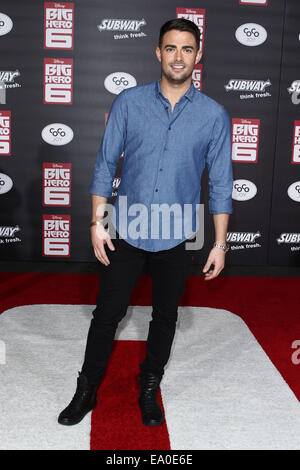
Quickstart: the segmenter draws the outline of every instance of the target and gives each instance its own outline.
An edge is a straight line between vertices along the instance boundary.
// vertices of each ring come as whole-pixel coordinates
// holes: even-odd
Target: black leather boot
[[[79,372],[79,376],[77,380],[77,388],[74,396],[70,403],[60,414],[58,418],[58,423],[64,425],[69,426],[77,424],[83,419],[86,414],[97,406],[97,393],[98,385],[93,384],[89,384],[86,376]]]
[[[146,373],[144,374],[140,374],[139,378],[140,388],[140,392],[138,401],[142,414],[142,421],[144,425],[149,426],[159,426],[163,424],[164,420],[164,416],[157,399],[157,396],[160,380],[161,379],[152,373]]]

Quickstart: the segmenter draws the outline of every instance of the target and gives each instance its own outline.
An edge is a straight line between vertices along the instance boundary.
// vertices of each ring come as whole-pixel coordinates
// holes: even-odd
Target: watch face
[[[229,250],[229,245],[227,244],[214,243],[214,245],[212,246],[217,247],[221,249],[226,252]]]

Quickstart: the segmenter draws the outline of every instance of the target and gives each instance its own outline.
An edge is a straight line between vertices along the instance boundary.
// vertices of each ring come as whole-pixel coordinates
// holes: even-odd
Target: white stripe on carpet
[[[77,373],[80,369],[85,346],[85,337],[89,325],[91,307],[51,305],[36,305],[13,308],[0,315],[0,338],[6,343],[6,365],[0,366],[1,381],[0,386],[1,419],[0,438],[0,449],[64,450],[90,450],[91,414],[87,415],[81,423],[73,427],[60,426],[57,422],[58,413],[70,402],[76,388]]]
[[[180,307],[178,325],[171,355],[161,387],[172,449],[300,449],[300,417],[299,402],[240,317],[223,310],[194,307]],[[64,427],[57,424],[57,414],[67,405],[75,390],[77,372],[81,367],[89,324],[93,307],[77,305],[35,305],[14,308],[0,315],[0,338],[6,345],[6,365],[0,365],[0,394],[1,412],[0,449],[89,449],[90,435],[90,414],[76,427]],[[127,315],[120,325],[116,339],[146,340],[151,307],[129,307]]]

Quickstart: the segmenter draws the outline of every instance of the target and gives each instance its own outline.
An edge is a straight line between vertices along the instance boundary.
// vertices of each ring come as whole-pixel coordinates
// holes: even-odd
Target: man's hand
[[[105,229],[102,224],[98,225],[91,226],[91,239],[94,250],[94,254],[99,261],[106,266],[110,264],[110,262],[106,254],[104,245],[107,244],[110,250],[115,250],[115,248],[108,233]]]
[[[203,269],[203,271],[205,274],[205,280],[210,280],[216,278],[225,266],[225,252],[220,248],[214,247],[210,252],[206,263]],[[210,267],[213,263],[215,269],[208,271]]]

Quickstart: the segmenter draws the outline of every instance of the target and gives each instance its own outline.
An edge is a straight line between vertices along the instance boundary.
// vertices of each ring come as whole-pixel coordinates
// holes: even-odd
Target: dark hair
[[[161,46],[164,34],[171,30],[174,30],[190,32],[194,37],[196,41],[197,49],[199,49],[200,37],[200,32],[197,26],[192,21],[182,18],[177,18],[179,19],[174,19],[170,20],[163,24],[160,30],[159,38],[159,42],[158,44],[160,48]]]

